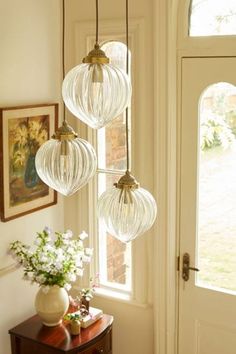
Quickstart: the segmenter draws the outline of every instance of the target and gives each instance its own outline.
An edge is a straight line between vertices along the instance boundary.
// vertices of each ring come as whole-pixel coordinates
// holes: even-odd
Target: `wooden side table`
[[[81,354],[112,354],[112,329],[113,317],[109,315],[104,314],[103,317],[93,324],[85,329],[81,329],[80,335],[74,336],[69,333],[69,323],[64,323],[55,327],[47,327],[43,325],[39,317],[36,315],[23,322],[10,330],[9,331],[11,338],[11,348],[12,354]]]

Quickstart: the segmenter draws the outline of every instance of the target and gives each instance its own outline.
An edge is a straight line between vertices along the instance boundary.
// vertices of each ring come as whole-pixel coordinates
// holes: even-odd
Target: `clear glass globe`
[[[120,189],[113,187],[104,192],[99,199],[98,204],[98,215],[109,233],[121,241],[126,242],[132,241],[135,238],[150,229],[156,218],[157,212],[157,208],[155,200],[151,194],[147,190],[140,188],[130,191],[132,200],[122,191],[122,195]]]
[[[97,129],[105,126],[115,118],[121,114],[129,104],[131,97],[131,84],[128,75],[121,69],[110,64],[91,64],[85,63],[77,66],[70,70],[63,81],[62,90],[62,94],[65,104],[72,114],[91,127]]]
[[[85,140],[78,138],[63,140],[51,139],[42,145],[37,152],[35,162],[37,173],[43,182],[60,193],[66,196],[72,195],[79,189],[83,187],[92,178],[96,171],[97,163],[96,153],[92,146]]]

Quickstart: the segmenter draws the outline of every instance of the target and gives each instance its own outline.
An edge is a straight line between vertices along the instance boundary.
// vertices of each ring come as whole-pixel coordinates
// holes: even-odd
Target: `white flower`
[[[83,255],[82,257],[82,261],[86,263],[89,263],[91,261],[91,257],[86,255]]]
[[[46,244],[43,248],[43,252],[49,252],[53,251],[53,247],[49,244]]]
[[[55,268],[50,270],[49,271],[51,275],[56,275],[58,272],[59,271]]]
[[[76,267],[82,267],[82,261],[81,256],[77,256],[75,262]]]
[[[79,248],[83,248],[83,241],[81,240],[80,239],[77,243]]]
[[[91,248],[85,248],[85,254],[89,256],[92,256],[93,254],[93,249]]]
[[[68,247],[67,249],[67,253],[71,254],[72,256],[74,253],[75,252],[73,247]]]
[[[81,234],[79,234],[79,238],[82,240],[86,239],[88,236],[88,234],[84,231],[83,230]]]
[[[78,268],[76,272],[77,276],[78,276],[82,277],[83,275],[83,269],[79,268]]]
[[[63,241],[64,245],[68,245],[70,242],[70,240],[68,239],[64,239]]]
[[[71,289],[71,285],[68,283],[67,282],[64,286],[64,289],[68,291]]]
[[[34,242],[34,245],[38,246],[39,244],[40,246],[41,240],[38,238],[36,238]]]
[[[65,260],[65,256],[63,251],[62,249],[58,249],[55,251],[56,261],[59,262],[63,262]]]
[[[63,268],[63,264],[59,261],[58,261],[56,262],[55,263],[55,268],[59,271]]]
[[[64,234],[63,232],[63,238],[70,238],[74,235],[73,234],[71,230],[67,230]]]
[[[50,265],[48,264],[42,264],[44,265],[39,266],[41,265],[38,266],[38,270],[41,270],[46,272],[50,272]]]
[[[40,262],[45,263],[48,261],[48,258],[46,253],[41,253],[40,255],[39,253],[39,258]]]
[[[63,250],[60,248],[58,248],[55,250],[56,256],[60,256],[64,254]]]
[[[42,274],[38,275],[40,276],[36,276],[35,280],[39,283],[41,284],[44,283],[44,282],[46,279],[44,275]]]
[[[72,273],[69,273],[67,276],[67,280],[73,282],[76,280],[76,274]]]
[[[49,235],[53,233],[52,229],[50,229],[47,225],[44,229],[45,232]]]

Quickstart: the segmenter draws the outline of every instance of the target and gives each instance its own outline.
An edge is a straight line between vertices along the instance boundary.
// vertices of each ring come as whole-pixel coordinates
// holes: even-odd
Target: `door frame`
[[[154,262],[154,269],[156,269],[154,276],[154,328],[155,334],[154,339],[155,354],[177,354],[177,326],[178,316],[177,312],[178,304],[178,283],[177,260],[178,249],[177,236],[177,177],[177,132],[178,130],[176,116],[177,112],[177,59],[176,55],[177,43],[177,29],[178,1],[170,0],[165,1],[161,0],[154,0],[153,20],[154,26],[153,30],[154,36],[154,119],[155,153],[154,160],[155,182],[157,200],[159,209],[158,216],[158,220],[155,232],[157,236],[154,242],[154,249],[155,253]],[[171,96],[171,100],[167,99]]]
[[[181,145],[182,131],[181,133],[182,121],[181,113],[182,111],[182,64],[184,58],[205,58],[236,57],[236,36],[188,37],[188,20],[189,16],[188,11],[189,11],[190,1],[179,0],[178,9],[178,25],[176,48],[177,86],[176,84],[177,110],[176,109],[177,118],[177,128],[176,130],[177,142],[176,146],[177,150],[177,155],[176,178],[177,181],[176,194],[177,201],[176,206],[176,251],[177,257],[180,257],[180,210],[180,206],[181,190],[180,186],[181,182],[180,175],[181,177]],[[177,319],[176,328],[176,354],[179,352],[178,344],[178,327],[179,305],[179,281],[177,281],[176,300],[176,315]],[[182,274],[179,271],[179,280]],[[168,105],[172,105],[170,101]],[[179,261],[181,267],[181,260],[180,262]]]
[[[236,36],[208,37],[188,37],[188,13],[191,0],[166,0],[154,0],[153,22],[154,44],[154,58],[156,58],[154,69],[154,108],[155,164],[154,168],[156,193],[159,209],[158,221],[155,232],[157,236],[154,247],[155,252],[154,267],[157,271],[154,275],[154,308],[155,354],[178,354],[178,293],[179,281],[178,262],[180,239],[179,221],[180,217],[179,207],[180,195],[180,163],[181,131],[181,81],[182,57],[205,57],[236,56]]]

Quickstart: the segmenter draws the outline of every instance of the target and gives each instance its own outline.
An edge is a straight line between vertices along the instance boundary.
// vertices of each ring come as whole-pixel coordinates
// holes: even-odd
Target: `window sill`
[[[135,300],[133,300],[131,295],[129,294],[125,294],[118,291],[113,290],[104,288],[100,287],[102,288],[96,288],[96,291],[95,296],[96,296],[109,299],[110,300],[123,303],[130,305],[135,306],[146,309],[147,308],[151,308],[152,306],[151,304],[145,303],[141,303]]]

